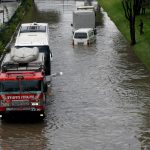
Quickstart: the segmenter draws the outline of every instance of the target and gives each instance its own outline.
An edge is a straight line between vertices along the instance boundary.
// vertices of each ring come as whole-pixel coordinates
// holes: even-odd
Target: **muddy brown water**
[[[15,123],[0,122],[0,149],[5,150],[34,150],[32,149],[41,150],[149,150],[150,148],[150,91],[150,82],[149,73],[135,56],[129,45],[103,10],[101,10],[101,22],[97,28],[96,43],[88,47],[86,46],[72,46],[72,29],[70,25],[72,21],[72,12],[81,1],[65,0],[35,0],[35,7],[33,14],[30,18],[26,18],[24,22],[31,22],[35,21],[40,22],[48,22],[50,31],[50,47],[53,52],[52,73],[63,71],[63,76],[53,78],[51,90],[52,94],[48,96],[47,111],[47,116],[43,122],[29,123],[31,122],[21,123]]]

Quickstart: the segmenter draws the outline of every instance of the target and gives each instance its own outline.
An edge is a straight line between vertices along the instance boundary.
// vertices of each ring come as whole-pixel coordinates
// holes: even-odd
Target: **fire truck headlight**
[[[31,105],[34,106],[38,106],[40,104],[37,102],[32,102]]]

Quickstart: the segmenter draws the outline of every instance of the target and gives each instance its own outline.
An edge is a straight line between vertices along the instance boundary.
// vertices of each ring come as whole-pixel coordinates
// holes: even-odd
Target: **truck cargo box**
[[[73,12],[73,32],[78,29],[83,28],[93,28],[94,31],[95,27],[95,12],[91,10],[77,10]]]

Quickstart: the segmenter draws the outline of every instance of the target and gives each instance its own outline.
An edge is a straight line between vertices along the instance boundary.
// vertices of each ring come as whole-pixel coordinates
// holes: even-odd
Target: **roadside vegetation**
[[[34,0],[22,0],[21,3],[21,4],[18,8],[13,16],[9,21],[9,22],[4,25],[0,27],[0,55],[2,54],[6,46],[9,42],[16,29],[18,25],[23,19],[23,18],[26,13],[27,12],[29,11],[32,5],[33,1]]]
[[[148,69],[149,71],[150,69],[150,20],[150,9],[146,9],[145,14],[137,15],[135,21],[135,32],[136,44],[131,46],[138,57]],[[131,42],[130,37],[130,32],[129,21],[126,19],[124,10],[122,4],[122,0],[110,0],[112,1],[104,0],[98,0],[99,3],[102,7],[108,14],[108,15],[116,25],[117,27],[124,36],[129,42]],[[143,28],[144,33],[142,34],[140,34],[140,25],[139,27],[140,21],[142,19],[144,25]]]

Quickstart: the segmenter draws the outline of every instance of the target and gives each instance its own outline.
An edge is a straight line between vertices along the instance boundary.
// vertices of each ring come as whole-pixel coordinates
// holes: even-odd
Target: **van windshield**
[[[87,33],[81,33],[83,32],[79,33],[75,33],[74,38],[85,39],[87,38]]]

